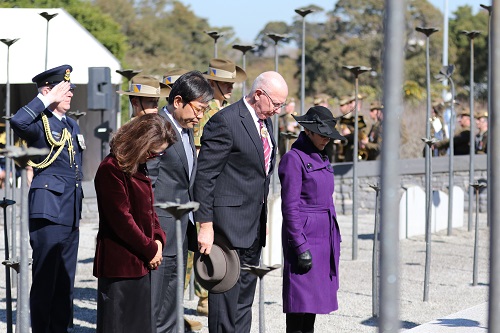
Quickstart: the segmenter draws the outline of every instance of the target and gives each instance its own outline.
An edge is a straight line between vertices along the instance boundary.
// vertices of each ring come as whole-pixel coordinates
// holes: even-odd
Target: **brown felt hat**
[[[169,86],[159,81],[155,78],[151,76],[136,76],[131,79],[130,84],[130,90],[124,91],[117,91],[118,94],[128,95],[142,97],[167,97],[171,90]]]
[[[241,67],[237,66],[231,60],[219,59],[215,58],[210,60],[208,70],[203,76],[207,79],[215,81],[224,82],[228,82],[237,83],[242,82],[246,80],[247,76],[245,72]]]
[[[175,68],[170,70],[163,75],[163,83],[170,86],[174,84],[177,79],[184,74],[188,73],[189,71],[185,69],[181,68]]]
[[[204,288],[212,293],[222,293],[232,288],[238,280],[240,275],[240,264],[239,257],[237,253],[226,238],[222,235],[216,233],[214,236],[214,242],[211,249],[210,254],[206,255],[205,254],[195,253],[194,269],[197,281]]]

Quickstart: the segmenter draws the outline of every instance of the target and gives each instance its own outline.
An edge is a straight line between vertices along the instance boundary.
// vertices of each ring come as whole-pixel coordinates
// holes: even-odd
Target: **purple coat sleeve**
[[[287,235],[288,241],[291,248],[295,249],[296,254],[300,254],[311,248],[308,243],[303,229],[305,221],[302,221],[299,211],[300,200],[302,188],[302,178],[303,176],[302,163],[298,155],[295,152],[291,151],[282,157],[278,170],[281,183],[282,215],[283,215],[283,230]]]

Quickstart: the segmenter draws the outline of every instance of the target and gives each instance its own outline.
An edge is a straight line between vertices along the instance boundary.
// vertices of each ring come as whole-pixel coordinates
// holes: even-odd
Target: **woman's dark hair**
[[[212,99],[213,99],[213,89],[208,82],[204,77],[201,72],[197,71],[191,71],[184,74],[177,79],[173,85],[170,93],[168,99],[168,104],[172,105],[176,96],[180,96],[185,104],[196,100],[202,103],[206,103]]]
[[[117,160],[120,167],[126,174],[130,176],[136,172],[141,160],[146,156],[151,149],[156,149],[166,143],[170,146],[177,141],[175,132],[172,127],[173,126],[161,116],[154,113],[135,118],[124,125],[119,129],[113,137],[110,143],[111,151]]]

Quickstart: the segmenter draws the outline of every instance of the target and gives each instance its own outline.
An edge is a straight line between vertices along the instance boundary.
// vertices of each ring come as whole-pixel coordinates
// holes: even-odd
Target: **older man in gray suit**
[[[282,76],[276,72],[264,72],[257,77],[252,86],[250,93],[239,101],[216,113],[205,126],[198,159],[199,163],[194,190],[196,200],[200,202],[200,208],[196,214],[197,220],[200,224],[198,243],[201,253],[209,254],[213,243],[214,232],[225,236],[236,250],[239,256],[241,264],[258,265],[262,247],[265,243],[267,214],[267,198],[271,174],[276,160],[276,143],[273,137],[271,117],[279,112],[288,95],[288,87]],[[256,277],[243,270],[235,286],[226,292],[218,294],[209,292],[209,329],[211,333],[250,332],[251,324],[251,311],[256,285]]]
[[[154,189],[155,201],[160,202],[175,202],[178,198],[182,204],[193,200],[193,185],[197,166],[192,127],[199,122],[208,106],[208,101],[213,98],[213,91],[208,82],[200,72],[192,71],[181,76],[174,84],[168,98],[168,104],[158,113],[173,125],[177,136],[177,142],[167,149],[163,155],[149,161],[147,165]],[[151,273],[154,317],[156,321],[157,333],[175,332],[176,318],[177,259],[175,225],[175,218],[162,209],[156,209],[161,226],[167,235],[166,242],[163,252],[163,259],[161,267]],[[189,214],[181,217],[182,232],[184,243],[184,271],[186,264],[187,250],[197,251],[196,231],[193,215]]]

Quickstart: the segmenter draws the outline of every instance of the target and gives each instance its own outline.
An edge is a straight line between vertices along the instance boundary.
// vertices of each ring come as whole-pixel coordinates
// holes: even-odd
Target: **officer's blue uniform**
[[[66,117],[67,126],[46,108],[39,98],[35,97],[30,103],[18,110],[11,120],[12,127],[16,134],[27,142],[30,147],[51,149],[42,120],[42,113],[47,116],[51,134],[56,141],[60,140],[64,127],[71,133],[75,155],[71,163],[67,141],[60,154],[49,166],[42,168],[33,168],[34,176],[29,193],[29,221],[30,241],[33,251],[33,265],[32,270],[33,280],[30,297],[32,333],[66,332],[70,321],[79,237],[79,224],[83,194],[81,185],[82,173],[82,151],[84,147],[83,137],[79,136],[80,130],[78,124],[73,119]],[[38,87],[54,85],[67,78],[72,69],[69,64],[48,70],[32,78]],[[46,157],[32,160],[37,164]],[[55,146],[53,154],[57,150]]]

